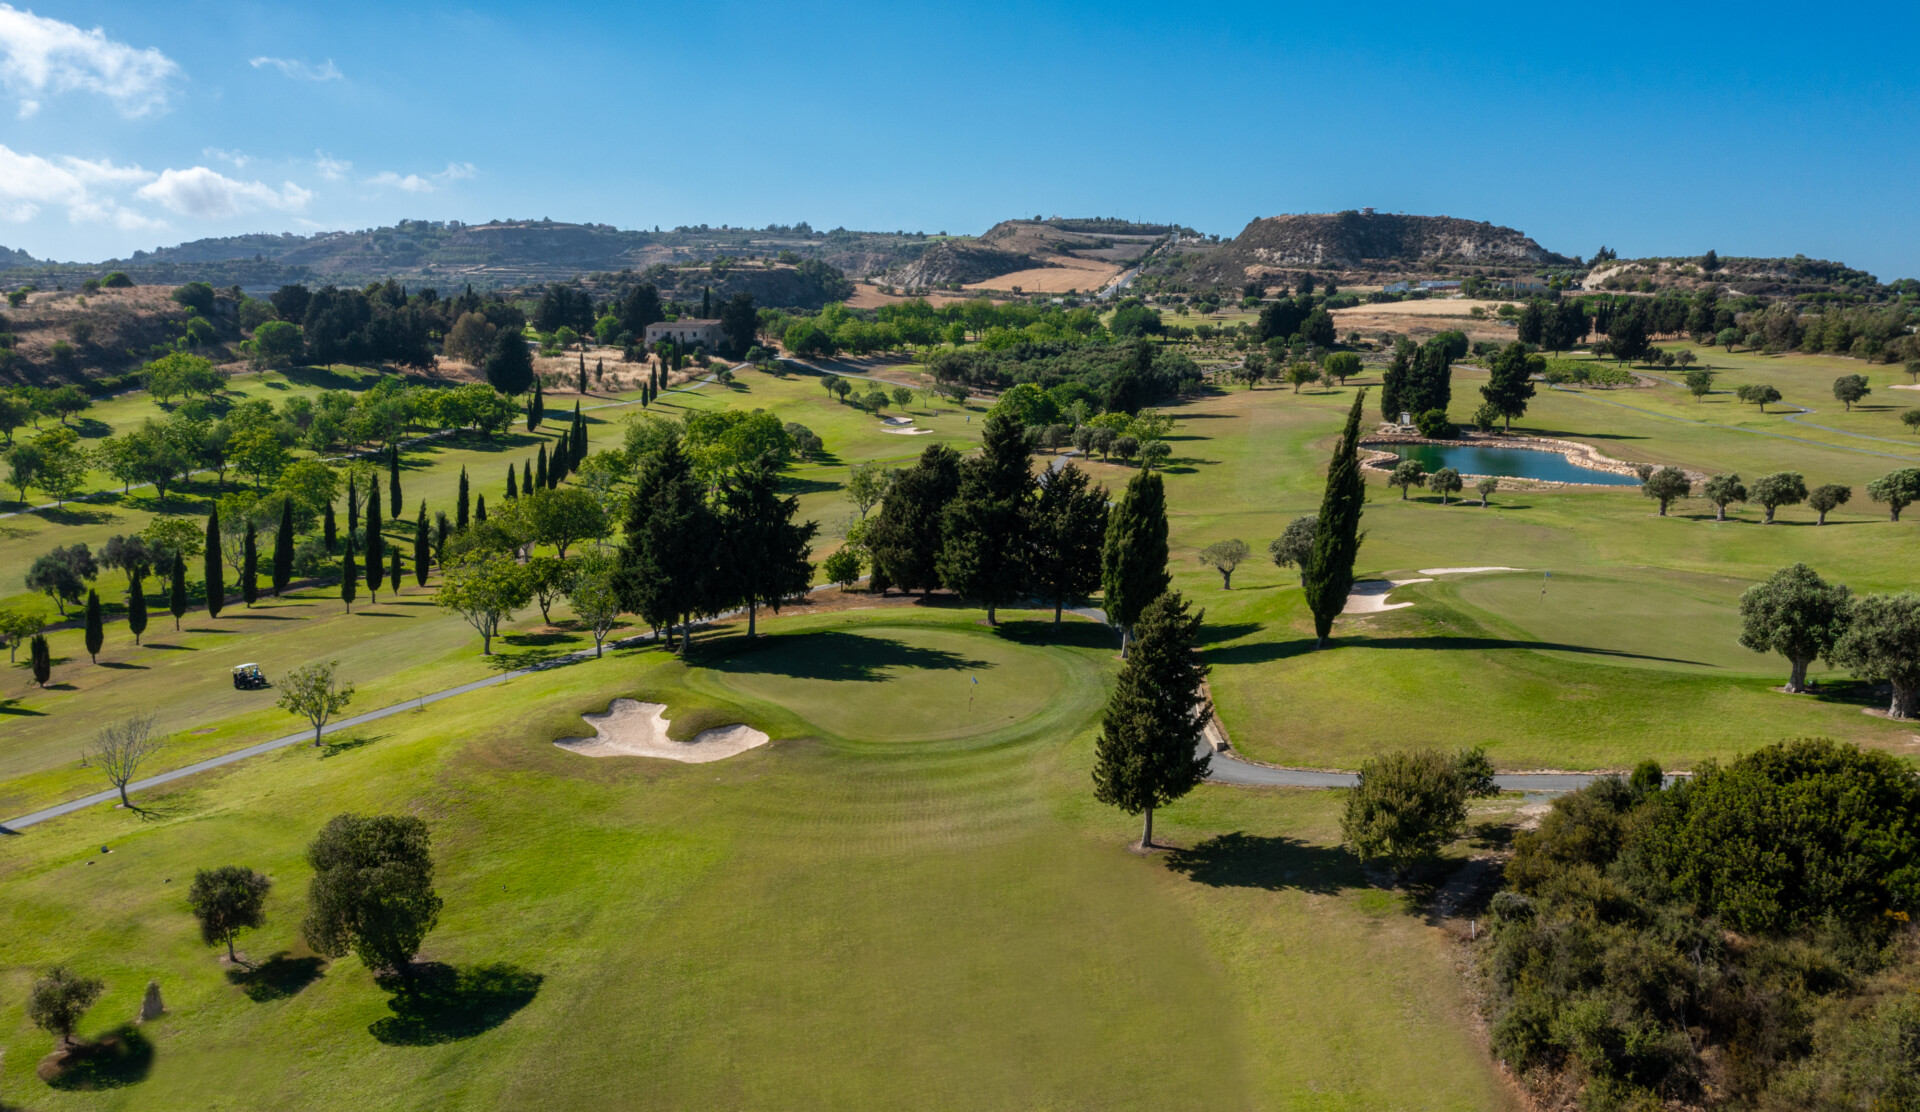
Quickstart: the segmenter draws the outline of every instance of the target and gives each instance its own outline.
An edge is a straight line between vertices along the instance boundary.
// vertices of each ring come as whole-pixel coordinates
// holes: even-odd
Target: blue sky
[[[1920,275],[1920,63],[1920,5],[1863,5],[1817,13],[1801,7],[1664,4],[1590,6],[997,4],[886,6],[741,3],[472,5],[187,3],[0,4],[0,243],[58,259],[98,259],[211,234],[366,227],[406,218],[598,220],[624,227],[811,221],[815,226],[974,232],[1015,214],[1112,215],[1176,221],[1230,237],[1253,216],[1362,207],[1483,219],[1520,228],[1551,249],[1587,256],[1604,242],[1625,254],[1795,254],[1839,259],[1888,279]]]

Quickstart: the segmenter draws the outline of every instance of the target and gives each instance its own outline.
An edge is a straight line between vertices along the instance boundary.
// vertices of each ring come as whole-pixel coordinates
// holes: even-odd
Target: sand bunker
[[[1354,583],[1342,612],[1344,614],[1361,614],[1376,613],[1408,607],[1413,603],[1392,604],[1386,601],[1388,593],[1399,586],[1432,581],[1425,578],[1398,580],[1367,580]]]
[[[688,742],[669,739],[664,704],[638,702],[630,699],[614,699],[605,714],[582,714],[582,718],[595,727],[598,737],[559,740],[553,744],[572,753],[593,757],[626,756],[655,757],[691,763],[705,763],[730,757],[767,743],[769,735],[741,724],[704,730]]]
[[[910,427],[891,427],[880,430],[888,434],[913,436],[927,434],[935,430]]]
[[[1474,566],[1470,567],[1450,567],[1419,569],[1421,576],[1435,576],[1447,574],[1466,574],[1499,571],[1521,570],[1515,568],[1503,566]]]

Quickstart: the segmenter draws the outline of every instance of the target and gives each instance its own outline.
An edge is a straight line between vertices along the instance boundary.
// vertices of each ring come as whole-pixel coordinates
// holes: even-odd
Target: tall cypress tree
[[[568,437],[569,453],[568,463],[570,470],[576,469],[585,456],[583,450],[585,445],[584,424],[579,401],[576,401]]]
[[[427,514],[424,500],[422,500],[417,518],[414,543],[414,568],[417,585],[424,587],[427,582],[429,570],[430,552]]]
[[[43,634],[35,634],[30,643],[30,663],[32,674],[37,686],[44,688],[51,677],[52,664],[49,644]]]
[[[128,625],[136,640],[136,645],[141,644],[141,638],[148,624],[148,612],[143,583],[146,568],[141,568],[132,579],[130,586],[128,608]]]
[[[1153,810],[1185,795],[1204,779],[1210,766],[1210,756],[1197,756],[1204,730],[1213,713],[1202,687],[1208,668],[1198,659],[1198,635],[1204,612],[1191,614],[1179,592],[1167,591],[1157,596],[1137,617],[1134,643],[1103,715],[1093,774],[1096,799],[1132,814],[1145,813],[1141,848],[1153,847]]]
[[[354,544],[351,537],[349,537],[343,559],[343,571],[340,592],[346,610],[350,612],[352,603],[357,595],[359,577]]]
[[[546,446],[543,442],[539,448],[535,473],[535,490],[548,489],[548,464]]]
[[[290,499],[282,499],[282,514],[277,529],[272,571],[272,589],[275,597],[280,597],[290,582],[294,549],[294,534]]]
[[[508,501],[516,501],[518,496],[517,485],[517,471],[510,464],[507,468],[507,474],[506,497]]]
[[[203,555],[203,577],[205,582],[207,610],[210,618],[217,618],[224,604],[224,567],[220,544],[220,531],[217,507],[210,512],[207,523],[205,549]]]
[[[348,514],[347,530],[350,544],[359,530],[360,504],[354,475],[349,474],[349,484],[346,498]]]
[[[243,600],[249,609],[258,598],[258,574],[257,531],[254,525],[249,521],[243,547],[243,564],[241,576],[241,588]]]
[[[377,604],[377,592],[383,573],[383,545],[381,511],[377,487],[369,491],[365,540],[365,553],[367,585],[369,589],[370,603]]]
[[[464,530],[469,522],[469,485],[466,470],[463,465],[460,473],[457,492],[455,526],[459,530]]]
[[[324,507],[323,524],[323,541],[327,554],[331,556],[337,545],[337,526],[335,512],[331,501]]]
[[[985,423],[981,453],[962,462],[957,494],[945,510],[945,542],[937,561],[937,570],[943,584],[965,597],[978,600],[986,605],[988,625],[997,625],[997,606],[1009,604],[1022,596],[1027,586],[1025,543],[1035,485],[1023,426],[1016,418],[1003,414],[989,417]]]
[[[1324,647],[1335,617],[1344,609],[1352,586],[1354,562],[1363,537],[1358,528],[1367,491],[1357,452],[1365,388],[1355,395],[1342,437],[1332,457],[1313,542],[1303,577],[1307,600],[1314,617],[1318,647]]]
[[[179,629],[180,620],[187,611],[187,584],[184,560],[180,553],[175,552],[171,570],[169,600],[169,609],[174,619],[176,633]]]
[[[475,520],[477,523],[484,524],[487,519],[486,507],[484,497],[484,495],[480,495],[477,500]]]
[[[389,496],[388,505],[396,515],[403,504],[400,477],[400,456],[398,444],[389,447]]]
[[[584,361],[584,349],[579,354],[579,360],[577,372],[577,392],[583,395],[587,393],[587,372]]]
[[[85,634],[85,645],[93,663],[97,663],[97,655],[104,643],[104,631],[101,605],[96,590],[89,589],[86,607]]]
[[[1167,568],[1168,532],[1163,484],[1157,472],[1140,472],[1131,479],[1119,503],[1110,515],[1102,556],[1104,603],[1108,622],[1121,631],[1123,658],[1129,650],[1132,627],[1151,601],[1166,591],[1170,580]]]
[[[564,435],[554,442],[554,450],[549,461],[548,482],[549,489],[556,489],[565,478],[568,472],[567,461],[568,451],[566,446],[568,438]]]
[[[531,460],[523,460],[521,490],[523,494],[531,495],[535,490]]]
[[[701,319],[711,319],[711,296],[710,287],[703,287],[701,313]]]
[[[404,574],[402,554],[399,545],[390,546],[389,565],[389,576],[388,580],[391,591],[397,596],[400,591]]]

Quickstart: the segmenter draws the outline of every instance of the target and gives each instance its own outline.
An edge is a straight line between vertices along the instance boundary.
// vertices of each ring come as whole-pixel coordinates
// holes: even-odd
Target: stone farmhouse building
[[[664,339],[684,348],[703,346],[709,351],[717,351],[724,344],[726,333],[718,319],[695,319],[683,318],[678,320],[658,322],[648,325],[645,332],[645,341],[650,345]]]

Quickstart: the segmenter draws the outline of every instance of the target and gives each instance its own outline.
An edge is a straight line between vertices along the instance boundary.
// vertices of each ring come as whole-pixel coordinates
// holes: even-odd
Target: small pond
[[[1558,452],[1507,447],[1489,447],[1476,445],[1410,444],[1387,444],[1367,445],[1419,463],[1430,473],[1449,466],[1462,474],[1502,476],[1566,483],[1633,486],[1640,485],[1636,477],[1575,465]]]

